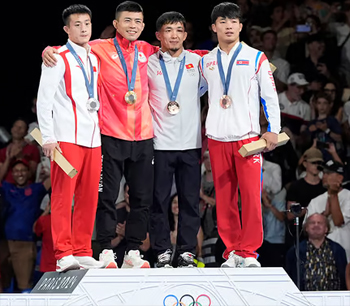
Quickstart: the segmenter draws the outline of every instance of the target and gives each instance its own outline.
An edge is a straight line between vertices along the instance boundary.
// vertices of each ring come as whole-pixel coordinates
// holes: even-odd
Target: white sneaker
[[[122,268],[150,268],[150,265],[148,261],[142,259],[141,255],[139,250],[130,250],[124,257]]]
[[[100,253],[99,257],[99,261],[103,263],[105,269],[106,268],[118,268],[116,261],[116,257],[112,250],[105,249]]]
[[[240,256],[235,254],[234,251],[231,251],[229,254],[228,259],[220,266],[223,268],[243,268],[245,263],[244,258]]]
[[[104,263],[96,260],[92,257],[88,256],[74,256],[74,258],[78,261],[81,268],[84,269],[99,269],[104,268]]]
[[[70,270],[76,270],[80,269],[80,265],[78,261],[72,256],[74,255],[69,255],[57,260],[56,265],[56,271],[59,272],[64,272]]]
[[[245,267],[261,267],[261,265],[259,261],[257,261],[257,259],[253,257],[248,257],[244,259],[244,263]]]

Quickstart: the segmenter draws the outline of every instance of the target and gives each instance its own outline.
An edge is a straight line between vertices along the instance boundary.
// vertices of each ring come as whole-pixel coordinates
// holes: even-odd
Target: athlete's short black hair
[[[230,2],[222,2],[214,7],[211,14],[211,20],[212,24],[215,24],[216,20],[220,17],[232,19],[239,19],[240,22],[242,22],[242,17],[240,8],[237,4]]]
[[[181,13],[173,11],[169,11],[171,12],[166,12],[164,13],[160,16],[159,17],[156,22],[156,30],[159,31],[162,27],[163,26],[167,24],[182,23],[186,31],[186,20],[184,16]]]
[[[69,23],[69,19],[70,15],[77,14],[88,14],[90,17],[90,21],[92,18],[92,13],[90,9],[86,6],[81,4],[74,4],[64,9],[64,10],[62,14],[62,18],[65,25],[67,26]]]
[[[120,13],[125,12],[123,11],[130,12],[141,12],[143,15],[143,9],[141,5],[136,2],[132,1],[124,1],[117,6],[115,15],[115,19],[117,19],[118,20]]]

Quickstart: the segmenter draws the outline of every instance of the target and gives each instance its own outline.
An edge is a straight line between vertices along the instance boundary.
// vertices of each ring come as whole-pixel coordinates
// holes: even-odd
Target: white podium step
[[[202,268],[180,269],[137,269],[133,270],[123,269],[89,270],[82,276],[81,281],[77,275],[83,271],[69,271],[73,273],[46,273],[36,287],[37,291],[43,293],[17,294],[0,294],[0,306],[87,306],[91,305],[98,306],[115,306],[119,305],[136,306],[246,306],[251,305],[261,306],[286,305],[291,306],[304,305],[324,305],[320,303],[313,304],[298,289],[282,268],[254,268],[236,269]],[[56,293],[73,288],[71,293]],[[346,293],[342,300],[346,302],[350,295]]]

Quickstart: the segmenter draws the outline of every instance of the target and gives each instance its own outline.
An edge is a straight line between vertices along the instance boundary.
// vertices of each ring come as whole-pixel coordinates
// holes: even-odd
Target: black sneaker
[[[188,267],[188,268],[192,267],[196,267],[196,265],[194,261],[195,255],[189,252],[185,252],[181,254],[180,254],[178,258],[178,267]]]
[[[157,260],[156,267],[159,268],[170,268],[172,267],[171,264],[172,251],[169,249],[162,253],[157,256]]]

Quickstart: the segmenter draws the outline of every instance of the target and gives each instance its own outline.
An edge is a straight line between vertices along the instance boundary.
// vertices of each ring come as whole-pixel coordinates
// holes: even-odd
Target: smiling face
[[[27,166],[22,163],[18,163],[12,168],[12,172],[14,180],[17,186],[21,187],[26,186],[29,176],[29,170]]]
[[[134,41],[138,39],[142,32],[144,28],[143,17],[143,13],[141,12],[133,12],[123,11],[118,14],[117,19],[113,20],[113,24],[119,34],[129,41]]]
[[[64,31],[68,34],[68,38],[74,43],[80,46],[85,47],[88,43],[91,37],[92,29],[91,19],[89,15],[87,14],[73,14],[69,16],[69,22],[67,26],[64,26]]]
[[[231,18],[218,17],[215,22],[212,26],[212,30],[216,33],[218,38],[219,44],[225,44],[227,45],[234,44],[239,41],[239,36],[242,29],[242,25],[239,19],[238,18],[230,19]]]

